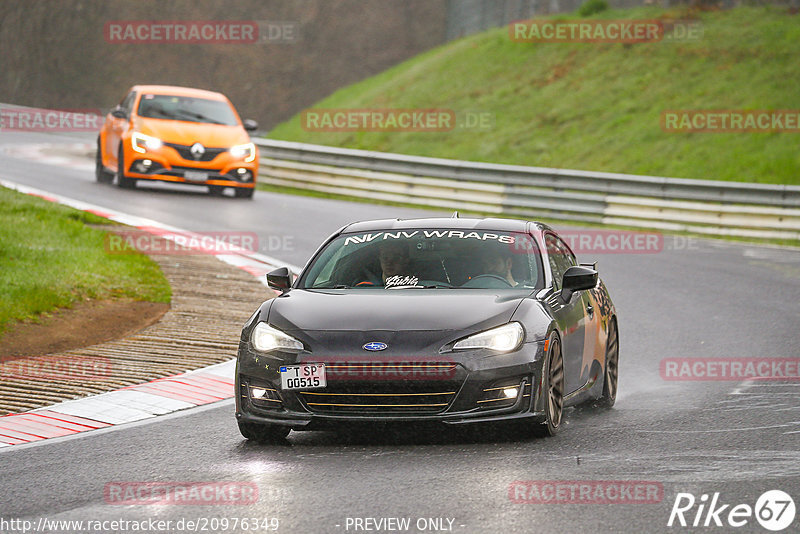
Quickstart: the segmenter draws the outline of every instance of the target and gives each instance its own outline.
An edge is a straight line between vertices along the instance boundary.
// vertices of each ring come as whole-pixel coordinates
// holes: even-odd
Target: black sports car
[[[618,370],[618,336],[616,311],[594,265],[579,265],[568,245],[548,225],[503,219],[432,218],[409,220],[377,220],[346,225],[325,241],[295,281],[288,267],[267,274],[268,284],[282,294],[263,303],[243,328],[239,347],[236,375],[236,417],[243,437],[259,441],[282,439],[291,431],[337,427],[344,422],[412,422],[433,421],[454,425],[514,419],[540,435],[553,435],[561,428],[563,407],[588,402],[611,407],[616,398]]]

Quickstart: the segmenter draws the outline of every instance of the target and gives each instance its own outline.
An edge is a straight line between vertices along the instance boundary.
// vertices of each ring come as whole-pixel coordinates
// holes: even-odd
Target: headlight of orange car
[[[238,145],[234,146],[229,149],[231,156],[238,159],[243,158],[245,162],[251,162],[255,159],[256,151],[255,145],[251,142],[246,144]]]
[[[157,150],[164,144],[160,139],[137,132],[132,133],[131,141],[133,150],[137,152],[144,153],[148,150]]]

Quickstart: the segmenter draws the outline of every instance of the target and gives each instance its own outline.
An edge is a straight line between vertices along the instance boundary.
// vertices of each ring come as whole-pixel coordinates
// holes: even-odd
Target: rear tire
[[[104,166],[102,161],[101,142],[99,136],[97,140],[96,163],[96,167],[95,171],[96,177],[96,181],[99,183],[109,184],[109,183],[113,182],[114,174],[107,171]]]
[[[546,362],[543,371],[542,387],[545,394],[545,410],[546,420],[533,428],[534,434],[540,437],[554,436],[560,430],[563,414],[564,375],[563,360],[559,338],[555,334],[551,334]]]
[[[240,188],[236,187],[238,188],[234,188],[235,198],[241,198],[252,199],[254,195],[254,188]]]
[[[117,164],[118,168],[116,176],[117,176],[117,183],[118,187],[126,189],[131,189],[135,188],[136,184],[136,179],[125,177],[125,171],[124,156],[122,147],[121,146],[118,152],[118,157]]]
[[[272,425],[238,422],[240,432],[246,439],[260,443],[278,443],[283,441],[289,433],[291,429],[287,426]]]
[[[604,374],[604,378],[603,393],[596,403],[597,407],[610,408],[614,406],[617,394],[618,384],[618,370],[619,356],[618,333],[616,321],[612,319],[609,325],[609,329],[606,352],[606,360]]]

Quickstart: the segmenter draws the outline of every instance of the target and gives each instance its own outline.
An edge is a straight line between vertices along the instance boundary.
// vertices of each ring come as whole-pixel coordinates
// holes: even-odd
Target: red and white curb
[[[127,387],[114,391],[62,403],[28,412],[0,417],[0,448],[54,438],[146,419],[231,398],[234,394],[234,378],[235,360],[181,374]],[[198,234],[151,220],[87,203],[6,180],[0,179],[1,186],[94,214],[167,239],[187,236],[201,238]],[[295,272],[299,272],[299,268],[273,258],[246,250],[229,248],[231,254],[213,254],[220,260],[248,272],[266,284],[264,274],[280,265],[287,265]]]
[[[119,390],[58,404],[28,412],[0,417],[0,448],[74,434],[111,426],[138,421],[231,398],[234,393],[234,376],[235,360],[202,369],[123,388]]]

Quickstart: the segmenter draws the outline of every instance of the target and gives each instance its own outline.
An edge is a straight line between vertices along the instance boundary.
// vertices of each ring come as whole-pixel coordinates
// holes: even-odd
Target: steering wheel
[[[471,285],[473,281],[481,279],[491,279],[501,281],[505,286],[510,287],[514,287],[506,279],[498,275],[492,274],[484,274],[473,277],[464,284],[463,283],[462,287],[467,286],[467,283]]]
[[[355,287],[374,286],[378,284],[380,279],[365,267],[361,267],[356,275],[353,280],[352,286]]]

